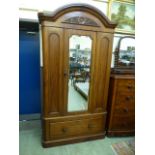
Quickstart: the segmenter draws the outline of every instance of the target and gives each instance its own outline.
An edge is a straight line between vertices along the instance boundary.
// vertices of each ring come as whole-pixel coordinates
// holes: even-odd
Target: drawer
[[[114,116],[128,116],[136,114],[135,113],[135,107],[133,106],[128,106],[130,105],[126,106],[116,106],[114,109]]]
[[[105,119],[103,118],[98,118],[94,119],[87,119],[81,120],[69,121],[53,123],[50,123],[50,131],[49,129],[50,134],[49,134],[51,139],[66,138],[77,136],[87,135],[95,133],[100,133],[104,131],[105,121]]]
[[[125,93],[119,93],[119,92],[116,94],[115,105],[134,105],[135,103],[135,94]]]
[[[120,92],[127,92],[134,93],[135,91],[135,81],[133,80],[126,80],[122,79],[124,80],[118,80],[117,85],[117,91]]]
[[[125,117],[125,116],[120,117],[122,116],[117,116],[113,117],[111,129],[114,130],[134,130],[135,126],[135,119],[134,115],[133,116],[129,116]]]

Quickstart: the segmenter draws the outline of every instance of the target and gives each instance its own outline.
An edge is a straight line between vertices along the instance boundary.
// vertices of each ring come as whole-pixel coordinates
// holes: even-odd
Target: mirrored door
[[[67,112],[72,112],[87,111],[89,106],[90,83],[91,75],[92,52],[93,50],[93,41],[91,36],[88,32],[84,33],[81,33],[81,31],[71,31],[68,38],[68,69],[69,67],[68,74],[68,83],[67,88],[68,86],[67,97]]]

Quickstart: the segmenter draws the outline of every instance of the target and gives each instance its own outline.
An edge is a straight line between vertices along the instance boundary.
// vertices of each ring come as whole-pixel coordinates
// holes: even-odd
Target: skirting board
[[[41,118],[41,114],[39,113],[35,113],[33,114],[27,114],[19,115],[19,121],[30,120],[40,120]]]
[[[84,142],[89,140],[93,140],[102,139],[105,137],[105,132],[103,133],[97,134],[86,136],[82,136],[76,137],[65,139],[61,139],[50,141],[42,141],[42,145],[44,148],[56,146],[68,144],[71,144],[80,142]]]

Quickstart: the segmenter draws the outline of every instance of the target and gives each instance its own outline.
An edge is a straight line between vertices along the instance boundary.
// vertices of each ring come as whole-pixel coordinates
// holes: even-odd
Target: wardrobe
[[[54,12],[41,12],[38,14],[41,32],[42,54],[42,90],[43,94],[42,97],[43,101],[42,106],[42,143],[44,147],[59,145],[95,139],[102,138],[105,136],[105,127],[107,112],[106,108],[107,102],[108,90],[110,74],[114,28],[116,27],[116,23],[111,22],[104,14],[93,6],[82,4],[72,4],[60,8]]]

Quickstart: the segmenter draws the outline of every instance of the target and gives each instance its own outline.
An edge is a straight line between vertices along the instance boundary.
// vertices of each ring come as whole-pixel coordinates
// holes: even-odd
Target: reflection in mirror
[[[135,62],[135,39],[133,38],[126,38],[128,37],[124,38],[121,40],[119,52],[119,64],[121,65],[130,66],[134,66]]]
[[[78,111],[86,111],[88,108],[88,100],[90,75],[90,67],[91,55],[92,41],[90,37],[86,36],[84,36],[72,35],[69,40],[69,65],[70,65],[68,85],[68,109],[69,112]]]

